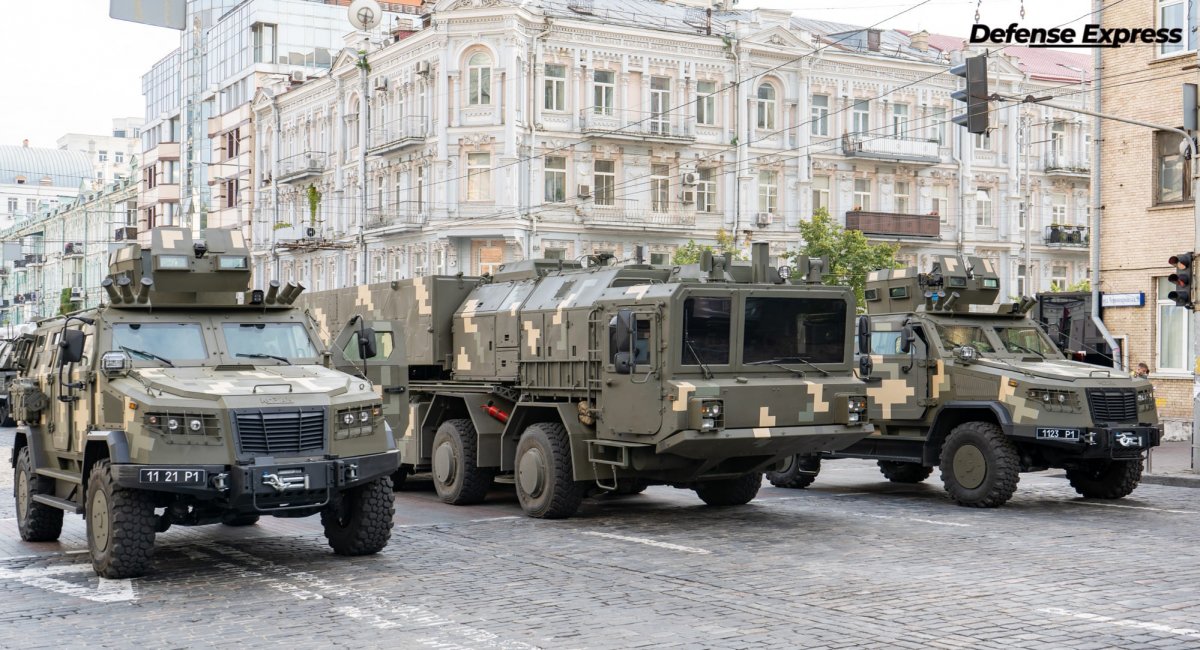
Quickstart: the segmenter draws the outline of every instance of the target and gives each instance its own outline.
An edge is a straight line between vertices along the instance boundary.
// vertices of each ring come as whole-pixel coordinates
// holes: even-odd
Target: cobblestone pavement
[[[59,544],[21,543],[15,529],[11,470],[0,474],[0,647],[196,647],[228,642],[298,647],[561,648],[711,647],[716,648],[1015,648],[1200,648],[1200,563],[1193,549],[1200,534],[1200,509],[1194,489],[1146,484],[1118,503],[1078,499],[1064,479],[1047,473],[1023,475],[1016,497],[1004,509],[978,510],[957,507],[946,499],[936,475],[917,486],[893,486],[867,461],[828,462],[814,487],[800,492],[765,487],[749,506],[724,509],[705,508],[692,493],[658,486],[637,497],[587,500],[579,516],[563,522],[524,518],[510,490],[496,489],[485,506],[443,506],[428,489],[397,493],[397,525],[390,546],[376,557],[334,557],[322,539],[317,519],[265,520],[253,528],[177,528],[160,535],[156,571],[143,579],[103,581],[95,577],[86,558],[82,518],[69,516]],[[0,430],[0,457],[8,460],[11,435]]]

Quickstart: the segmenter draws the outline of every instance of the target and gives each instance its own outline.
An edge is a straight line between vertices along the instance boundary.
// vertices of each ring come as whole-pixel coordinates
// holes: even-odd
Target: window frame
[[[467,105],[472,107],[477,106],[491,106],[491,81],[492,59],[490,55],[483,51],[475,51],[468,56],[467,65],[468,76],[467,93]]]
[[[778,90],[772,82],[763,82],[756,88],[756,128],[772,131],[777,128],[778,118],[777,104],[779,95]]]
[[[696,210],[703,213],[714,213],[719,211],[717,203],[718,197],[717,192],[718,188],[716,180],[717,172],[716,167],[701,167],[697,169]]]
[[[543,109],[547,111],[566,112],[566,96],[567,66],[560,64],[545,64],[543,69],[544,73],[544,94]],[[556,72],[561,71],[561,74],[552,74],[552,69]]]
[[[614,70],[593,70],[593,113],[598,115],[613,116],[615,109],[615,99],[616,79]],[[600,75],[605,75],[608,81],[600,81]]]
[[[864,100],[854,100],[851,105],[852,128],[850,132],[860,134],[867,134],[870,130],[870,120],[871,103],[869,99]]]
[[[892,108],[890,130],[893,138],[901,139],[909,137],[910,111],[910,105],[903,103],[893,103]]]
[[[1193,353],[1190,347],[1190,330],[1192,323],[1191,312],[1185,307],[1177,306],[1172,299],[1166,297],[1166,290],[1172,288],[1166,277],[1157,276],[1155,280],[1157,297],[1155,323],[1156,347],[1155,351],[1156,359],[1156,372],[1183,373],[1191,374]],[[1183,324],[1182,331],[1174,335],[1179,338],[1173,342],[1182,350],[1182,364],[1178,366],[1168,364],[1164,352],[1164,344],[1168,339],[1163,333],[1164,315],[1168,313],[1181,318]],[[1176,356],[1180,353],[1176,351],[1172,356]]]
[[[650,179],[651,211],[658,213],[668,212],[670,208],[670,165],[666,163],[652,163]]]
[[[828,212],[832,209],[830,189],[831,185],[831,176],[817,175],[812,177],[810,184],[812,195],[812,205],[811,207],[814,212],[823,208]]]
[[[991,196],[992,188],[988,187],[977,187],[975,203],[976,203],[976,227],[987,228],[991,228],[995,227],[995,202]],[[987,197],[986,200],[981,201],[979,197],[981,193]],[[986,210],[981,209],[980,203],[986,204]]]
[[[825,137],[829,137],[829,122],[830,96],[823,94],[815,94],[811,96],[810,105],[810,134]],[[824,102],[820,106],[817,101],[819,97]]]
[[[1153,177],[1153,188],[1152,205],[1171,205],[1192,203],[1193,197],[1193,189],[1189,181],[1191,177],[1191,161],[1186,159],[1179,151],[1179,145],[1182,141],[1182,137],[1173,132],[1165,131],[1155,131],[1154,136],[1152,157],[1154,162]],[[1164,164],[1168,158],[1178,158],[1179,168],[1180,198],[1172,199],[1164,199],[1162,182],[1164,175]],[[1170,146],[1167,150],[1174,153],[1169,156],[1161,156],[1166,138],[1170,138]]]
[[[717,126],[717,104],[716,100],[717,86],[717,81],[701,80],[697,82],[697,100],[696,121],[697,125],[708,126]],[[711,86],[711,90],[703,90],[702,86]]]
[[[758,212],[779,215],[779,171],[764,168],[758,172]]]
[[[544,201],[548,203],[566,203],[567,173],[567,161],[565,156],[545,156],[543,168],[544,176]],[[562,166],[557,166],[560,161]]]
[[[855,178],[853,185],[853,193],[855,206],[855,210],[862,211],[871,211],[871,204],[873,197],[874,184],[870,178]],[[866,190],[860,189],[860,184],[865,184]]]
[[[473,152],[467,154],[466,201],[488,201],[493,200],[491,170],[491,152]],[[477,163],[486,158],[486,165]]]
[[[615,205],[616,160],[598,160],[593,161],[593,201],[595,205],[600,206],[610,207]],[[611,170],[601,171],[600,165],[611,166]]]

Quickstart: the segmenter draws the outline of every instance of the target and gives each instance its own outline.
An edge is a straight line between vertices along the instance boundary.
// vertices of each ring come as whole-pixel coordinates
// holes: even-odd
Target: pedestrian
[[[1135,371],[1131,374],[1135,378],[1147,378],[1149,374],[1149,369],[1146,363],[1140,361],[1137,365]]]

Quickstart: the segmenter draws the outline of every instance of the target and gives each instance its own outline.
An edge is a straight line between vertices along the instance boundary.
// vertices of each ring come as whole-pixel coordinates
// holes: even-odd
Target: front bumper
[[[1085,459],[1131,459],[1140,458],[1144,452],[1161,443],[1162,429],[1160,425],[1140,425],[1101,427],[1067,427],[1013,426],[1009,435],[1019,442],[1052,449],[1061,456]]]
[[[823,425],[725,429],[717,431],[703,432],[695,430],[680,431],[660,441],[655,450],[660,454],[670,454],[698,460],[707,460],[755,456],[783,456],[841,450],[870,434],[874,428],[871,424],[829,424]]]
[[[188,496],[216,503],[241,512],[273,512],[321,506],[329,501],[331,494],[363,484],[393,472],[399,467],[399,452],[394,450],[383,453],[329,460],[288,462],[272,458],[269,462],[244,465],[163,465],[119,464],[112,467],[119,487]]]

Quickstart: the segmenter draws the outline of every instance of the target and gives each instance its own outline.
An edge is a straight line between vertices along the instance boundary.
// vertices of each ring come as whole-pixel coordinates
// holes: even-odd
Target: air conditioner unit
[[[302,70],[297,70],[290,73],[290,81],[293,83],[304,83],[307,79],[307,73]]]
[[[70,300],[74,301],[78,300],[82,300],[84,297],[84,292],[83,288],[79,287],[72,287],[70,290]]]
[[[416,64],[416,72],[419,74],[425,75],[429,74],[431,69],[429,61],[418,61]]]
[[[579,184],[577,190],[577,194],[579,198],[591,198],[591,188],[589,185]]]
[[[695,192],[690,189],[686,189],[680,193],[681,202],[685,204],[691,204],[695,202]]]
[[[381,91],[387,90],[388,86],[388,81],[386,77],[376,77],[374,84],[374,89]]]
[[[696,185],[698,181],[698,174],[694,172],[687,172],[682,175],[682,183],[685,185]]]
[[[757,226],[761,227],[765,227],[771,225],[773,218],[772,213],[766,212],[760,212],[756,214],[756,222]]]

